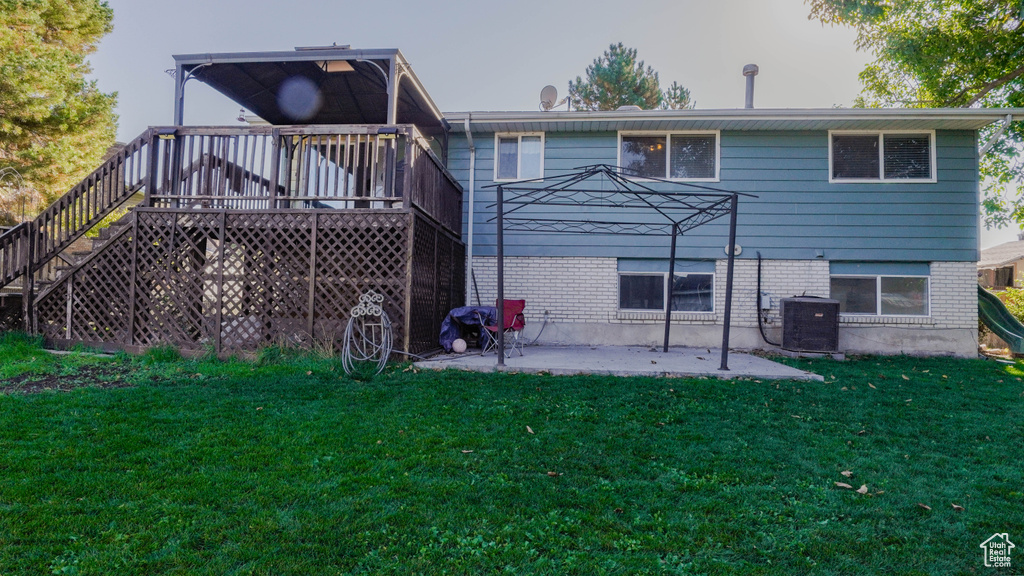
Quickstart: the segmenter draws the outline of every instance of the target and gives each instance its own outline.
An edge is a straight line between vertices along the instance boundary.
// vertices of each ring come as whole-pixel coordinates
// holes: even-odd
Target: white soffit
[[[468,118],[473,132],[528,132],[532,131],[583,132],[630,130],[744,130],[803,130],[812,131],[835,130],[977,130],[1012,115],[1014,121],[1024,121],[1024,108],[1007,109],[734,109],[714,110],[527,112],[453,112],[444,114],[448,122],[461,124]]]

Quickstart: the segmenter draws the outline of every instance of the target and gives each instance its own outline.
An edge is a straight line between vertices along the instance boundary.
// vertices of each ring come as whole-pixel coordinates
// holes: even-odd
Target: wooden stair
[[[153,154],[156,135],[152,129],[147,131],[115,153],[97,169],[41,213],[32,221],[20,224],[0,235],[0,289],[11,286],[14,281],[24,277],[30,269],[33,273],[29,288],[38,281],[54,280],[61,267],[75,263],[75,256],[66,250],[92,228],[142,190],[154,187],[156,175],[151,168],[154,164]],[[64,264],[55,263],[59,258]]]
[[[80,264],[104,247],[109,241],[126,227],[131,225],[133,214],[130,212],[101,230],[97,236],[91,239],[91,249],[71,252],[66,251],[59,256],[66,264],[59,264],[54,267],[55,275],[50,278],[35,281],[35,285],[41,295],[50,286],[61,281],[67,272],[73,270]]]

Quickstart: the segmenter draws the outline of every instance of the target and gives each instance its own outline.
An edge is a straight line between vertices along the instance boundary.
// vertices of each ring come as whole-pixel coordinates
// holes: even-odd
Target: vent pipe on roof
[[[744,108],[753,108],[754,84],[754,77],[758,74],[759,70],[758,66],[754,64],[748,64],[743,67],[743,74],[746,78],[745,104]]]

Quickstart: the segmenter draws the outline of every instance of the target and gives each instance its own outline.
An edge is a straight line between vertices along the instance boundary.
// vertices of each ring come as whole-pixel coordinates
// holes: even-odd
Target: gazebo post
[[[671,321],[671,303],[677,245],[678,227],[673,221],[672,230],[670,256],[665,312],[664,341],[663,352],[667,354],[669,345]]]
[[[504,324],[504,266],[503,261],[504,253],[503,230],[503,186],[497,186],[497,217],[496,221],[497,265],[497,299],[496,303],[498,354],[497,366],[504,366],[505,353]]]
[[[738,200],[738,195],[733,192],[730,202],[730,217],[729,240],[727,247],[728,255],[723,334],[720,370],[728,371],[728,358],[731,316],[734,271]]]

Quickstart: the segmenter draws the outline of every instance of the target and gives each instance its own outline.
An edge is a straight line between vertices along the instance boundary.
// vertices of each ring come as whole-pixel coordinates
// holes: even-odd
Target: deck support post
[[[137,211],[132,216],[132,239],[131,256],[130,291],[128,306],[127,344],[131,346],[135,345],[135,325],[137,296],[138,288],[137,284],[138,276],[138,253],[140,241],[139,240],[139,224],[138,220],[139,214]]]
[[[22,293],[23,319],[26,333],[32,334],[34,325],[33,320],[33,302],[34,280],[35,269],[33,263],[35,256],[37,240],[37,230],[39,229],[35,221],[28,221],[27,230],[27,240],[24,248],[25,266],[25,270],[22,282]]]
[[[311,342],[315,342],[315,320],[314,315],[315,303],[317,264],[318,220],[318,213],[315,211],[310,214],[311,229],[310,246],[309,282],[308,295],[308,322],[307,329],[311,338]]]
[[[174,77],[175,81],[174,123],[175,127],[183,125],[184,91],[184,85],[187,80],[184,73],[183,66],[177,65],[175,69],[175,73]]]
[[[217,306],[215,316],[215,350],[218,355],[223,353],[223,318],[222,313],[224,306],[224,281],[225,259],[226,227],[226,212],[221,210],[219,214],[218,231],[218,248],[217,260],[218,264],[217,275]]]
[[[387,83],[387,92],[388,102],[386,124],[391,125],[397,124],[397,112],[398,86],[399,80],[395,57],[389,60],[389,65]]]

